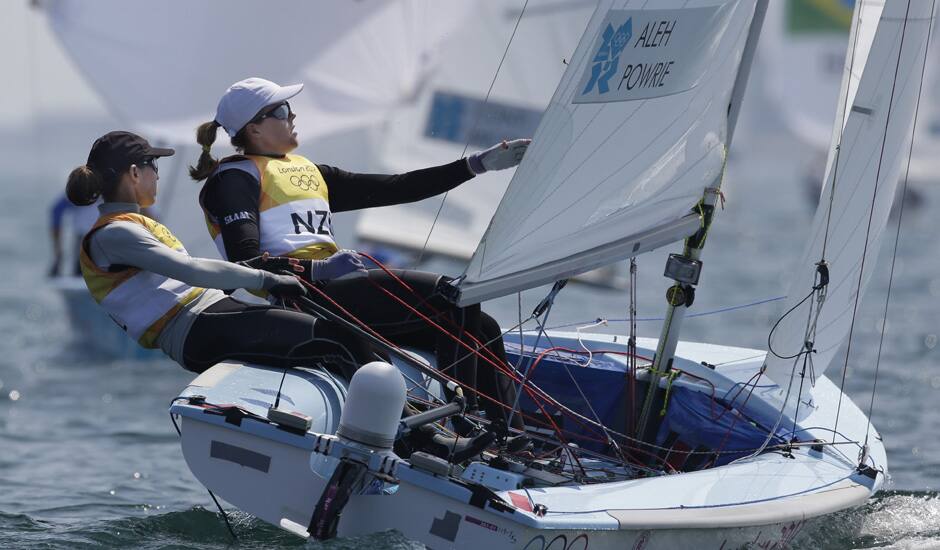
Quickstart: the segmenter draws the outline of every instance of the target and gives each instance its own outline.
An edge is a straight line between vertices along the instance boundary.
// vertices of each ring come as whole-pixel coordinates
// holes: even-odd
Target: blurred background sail
[[[768,106],[786,129],[813,151],[800,161],[804,175],[805,192],[809,202],[815,205],[819,197],[829,151],[832,121],[836,114],[836,106],[850,31],[855,0],[781,0],[771,2],[761,40],[761,69]],[[910,178],[913,188],[909,190],[907,199],[912,205],[920,202],[920,185],[940,183],[940,110],[935,106],[940,99],[940,65],[936,61],[929,63],[925,83],[925,100],[919,113],[918,131],[911,163]],[[928,57],[934,59],[940,54],[935,27]]]
[[[297,122],[301,142],[364,123],[411,98],[435,65],[437,47],[465,15],[461,8],[427,0],[372,0],[356,2],[314,3],[301,0],[279,0],[273,3],[236,0],[221,3],[169,0],[146,5],[144,28],[139,2],[114,0],[84,3],[61,0],[43,0],[50,24],[68,53],[118,117],[152,138],[180,144],[192,142],[196,125],[212,118],[217,100],[230,84],[248,76],[260,76],[283,84],[301,82],[308,84],[307,92],[293,99],[294,109],[305,116]]]
[[[581,33],[596,5],[596,0],[532,0],[528,2],[475,2],[472,24],[464,25],[443,44],[440,56],[444,60],[411,104],[395,111],[391,116],[377,152],[383,169],[396,172],[449,162],[504,140],[532,136],[576,46]],[[370,210],[362,213],[358,226],[360,238],[420,251],[427,240],[427,251],[466,260],[470,257],[512,176],[513,169],[487,174],[449,193],[440,215],[434,223],[441,201],[437,198],[417,203]]]
[[[788,129],[801,139],[821,150],[829,145],[836,101],[842,77],[842,72],[855,0],[778,0],[770,3],[761,39],[763,58],[769,64],[763,71],[767,80],[767,93],[772,102],[780,110],[779,115]]]

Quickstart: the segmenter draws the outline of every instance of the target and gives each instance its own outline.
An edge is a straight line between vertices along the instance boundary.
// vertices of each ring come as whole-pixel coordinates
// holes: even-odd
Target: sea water
[[[118,360],[89,351],[88,342],[75,341],[61,298],[44,277],[49,260],[46,208],[62,187],[66,170],[84,160],[76,137],[69,138],[71,157],[56,153],[61,136],[52,132],[40,150],[22,145],[13,156],[16,135],[4,138],[6,180],[0,187],[0,343],[0,548],[229,548],[229,534],[207,493],[188,471],[166,409],[170,400],[192,377],[169,360]],[[935,405],[940,397],[940,349],[940,242],[937,238],[940,186],[920,186],[921,207],[905,210],[872,416],[887,445],[891,480],[886,489],[862,508],[818,521],[799,539],[799,548],[940,547],[940,412]],[[772,136],[742,136],[725,182],[726,208],[719,213],[704,254],[704,269],[692,313],[703,313],[783,295],[787,272],[801,249],[813,210],[798,159],[807,152]],[[878,268],[858,317],[852,345],[859,364],[850,361],[844,383],[847,394],[865,411],[869,410],[895,231],[891,224],[880,253]],[[765,349],[768,330],[782,312],[780,301],[687,319],[682,339]],[[571,284],[559,296],[547,324],[573,330],[602,318],[612,321],[590,330],[627,334],[627,292]],[[241,513],[231,513],[239,548],[297,547],[350,548],[421,548],[395,532],[311,544]],[[665,308],[664,251],[639,258],[639,318],[660,318]],[[514,295],[484,305],[506,327],[516,324],[520,309]],[[546,292],[544,288],[522,293],[523,318]],[[422,267],[452,274],[460,273],[461,264],[434,260]],[[657,336],[659,321],[640,321],[640,336]],[[841,385],[844,359],[838,358],[828,372]]]

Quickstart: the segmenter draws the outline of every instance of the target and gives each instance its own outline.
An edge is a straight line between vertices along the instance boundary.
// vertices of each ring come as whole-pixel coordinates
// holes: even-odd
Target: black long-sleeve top
[[[417,170],[401,174],[361,174],[349,172],[328,165],[317,165],[328,187],[329,205],[332,213],[418,201],[451,190],[474,176],[464,158],[448,164]],[[215,175],[206,182],[203,192],[203,205],[219,222],[227,257],[231,261],[246,260],[260,255],[259,200],[261,183],[251,175],[241,170],[226,170]]]

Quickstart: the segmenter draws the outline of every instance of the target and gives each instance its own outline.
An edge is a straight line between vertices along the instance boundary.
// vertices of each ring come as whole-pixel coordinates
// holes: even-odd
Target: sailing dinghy
[[[668,258],[667,317],[659,339],[544,331],[506,331],[509,365],[498,365],[481,353],[479,363],[502,369],[516,380],[520,399],[506,408],[524,417],[531,445],[515,445],[505,424],[465,412],[463,391],[419,354],[402,350],[363,331],[392,361],[366,364],[348,381],[320,369],[277,369],[230,363],[216,365],[195,379],[169,409],[179,424],[183,454],[192,472],[208,489],[241,510],[305,537],[351,536],[392,529],[434,548],[548,549],[785,547],[815,518],[862,505],[885,484],[887,465],[882,439],[864,414],[825,373],[843,344],[848,345],[844,368],[862,361],[851,352],[854,315],[869,278],[910,143],[934,6],[933,0],[861,1],[856,6],[823,195],[804,254],[790,270],[789,311],[771,331],[768,351],[679,341],[683,317],[692,304],[708,229],[715,216],[726,159],[767,0],[705,0],[646,2],[603,0],[594,13],[522,162],[465,272],[449,289],[457,303],[470,304],[531,288],[683,240],[683,251]],[[470,443],[485,441],[483,448],[456,447],[443,454],[417,449],[397,455],[395,446],[435,420],[442,430],[469,426]],[[557,282],[529,319],[542,325],[554,299],[563,299],[563,282]],[[401,419],[405,397],[425,412]]]

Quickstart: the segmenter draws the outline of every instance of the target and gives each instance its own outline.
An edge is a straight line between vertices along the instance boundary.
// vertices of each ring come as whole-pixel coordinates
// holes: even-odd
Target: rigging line
[[[430,303],[432,299],[440,295],[438,292],[426,297],[421,295],[385,265],[369,254],[360,252],[359,255],[367,258],[397,283],[411,293],[419,301],[414,307],[419,307],[426,306],[431,312],[430,317],[437,319],[442,319],[448,323],[452,328],[462,328],[456,324],[450,315],[446,315],[437,309]],[[492,351],[485,347],[483,347],[478,356],[490,362],[493,361],[502,362]],[[482,346],[484,345],[472,334],[467,334],[468,338],[472,343]],[[400,297],[392,296],[397,302],[409,309],[413,309],[411,305],[407,305]],[[445,329],[436,325],[434,326],[442,331],[441,332],[450,337],[454,337]],[[373,281],[370,280],[375,287],[383,290],[387,294],[388,290]],[[429,319],[425,319],[429,324],[435,324]],[[415,310],[414,313],[420,316],[422,314]],[[483,356],[483,352],[489,356],[489,358]],[[507,368],[512,366],[508,364]]]
[[[415,387],[411,390],[409,390],[405,393],[409,393],[408,397],[417,400],[427,401],[430,403],[436,401],[445,406],[447,402],[430,391],[429,387],[427,387],[428,382],[420,382],[399,369],[400,372],[405,380],[410,383]],[[411,395],[409,394],[414,391],[424,392],[430,399],[425,400],[415,395]]]
[[[492,344],[503,339],[508,334],[518,329],[521,335],[523,326],[527,323],[533,320],[534,316],[530,316],[529,318],[522,320],[516,325],[507,329],[486,342],[478,343],[481,348],[487,348]],[[477,350],[473,350],[466,353],[456,359],[445,367],[438,366],[437,369],[442,372],[446,372],[460,362],[471,356],[475,356],[481,351]],[[507,366],[513,369],[518,375],[518,363],[515,367],[507,362]]]
[[[358,318],[354,316],[333,300],[321,289],[300,279],[307,288],[314,291],[355,322],[355,324],[340,317],[335,317],[345,323],[349,328],[360,331],[363,336],[374,338],[387,346],[389,350],[395,350],[404,357],[410,357],[397,346],[389,341]],[[378,284],[373,285],[412,312],[416,314],[443,334],[455,340],[461,346],[467,349],[473,350],[468,344],[455,337],[429,318],[422,314],[396,295]],[[475,352],[478,358],[482,359],[499,372],[503,372],[513,380],[514,373],[508,370],[511,366],[502,366],[498,360],[492,360],[481,353]],[[452,382],[462,386],[462,383],[434,369],[428,368],[416,361],[414,365],[430,376]],[[552,400],[553,405],[561,406],[558,402],[540,390],[540,394],[537,399],[530,388],[524,388],[531,398],[544,413],[544,408],[541,403],[542,399]],[[509,406],[474,388],[466,387],[467,390],[504,408]],[[312,305],[319,307],[313,301],[306,298],[299,299],[308,306]],[[556,432],[561,432],[560,428],[554,425],[553,419],[545,413],[549,422],[553,425]],[[473,339],[479,345],[479,340]]]
[[[755,389],[756,385],[763,373],[761,370],[756,375],[752,376],[752,380],[756,377],[754,383],[741,405],[737,409],[738,414],[733,415],[732,421],[725,434],[718,448],[714,458],[709,465],[714,467],[714,465],[724,448],[735,426],[740,419],[745,416],[745,408]],[[734,404],[741,392],[738,392],[726,408],[719,416],[719,418],[723,417],[726,412],[734,410]]]
[[[780,317],[769,332],[767,341],[768,351],[773,355],[782,360],[797,359],[802,355],[807,352],[805,345],[800,351],[792,355],[780,355],[773,349],[772,342],[772,337],[782,321],[808,300],[816,294],[817,290],[814,286],[812,291],[808,294],[799,302],[793,306]],[[812,319],[812,307],[810,307],[809,316],[807,320],[807,332]]]
[[[445,335],[456,340],[458,344],[473,352],[472,348],[462,341],[456,338],[432,320],[415,309],[401,298],[373,281],[373,286],[381,291],[420,317],[426,322],[439,330]],[[564,408],[559,402],[533,384],[532,386],[540,393],[537,400],[534,391],[523,384],[521,388],[538,406],[553,427],[555,431],[559,433],[559,439],[563,441],[560,428],[556,426],[552,418],[546,414],[541,400],[547,400],[560,407]],[[482,359],[498,371],[508,375],[510,379],[518,381],[517,373],[509,370],[513,365],[503,365],[501,360],[487,348],[481,348],[491,355],[491,359],[478,351],[474,352],[478,358]],[[304,284],[322,296],[343,312],[371,332],[375,332],[361,321],[350,314],[329,297],[321,290],[312,285]],[[414,293],[413,289],[371,256],[365,255],[400,284]],[[473,388],[467,388],[476,394],[496,404],[505,409],[507,405]],[[479,340],[471,335],[471,339],[475,344],[480,344]],[[447,375],[436,371],[437,376],[447,377]],[[516,400],[518,404],[518,395]]]
[[[516,394],[509,417],[508,423],[510,423],[516,410],[519,405],[521,394],[524,390],[534,363],[532,360],[527,365],[522,379],[519,383],[519,389]],[[541,338],[545,333],[545,329],[544,325],[547,321],[552,309],[554,302],[554,298],[548,301],[547,307],[543,315],[543,322],[538,322],[537,316],[536,319],[539,329],[533,344],[533,355]],[[520,355],[523,356],[523,341],[520,341]],[[548,296],[552,296],[550,292]]]
[[[630,320],[628,344],[627,348],[628,354],[629,384],[628,414],[626,431],[632,436],[636,437],[636,424],[634,403],[636,402],[637,363],[636,361],[637,345],[637,327],[636,322],[637,309],[636,305],[637,301],[637,264],[636,257],[631,257],[629,267],[630,272],[629,311]]]
[[[855,24],[855,34],[848,69],[846,92],[843,102],[839,131],[839,138],[836,149],[832,167],[832,182],[829,190],[830,194],[826,222],[823,244],[820,261],[825,261],[828,242],[830,224],[833,208],[841,149],[847,115],[849,90],[852,84],[852,79],[856,52],[858,47],[859,33],[863,1],[858,2],[858,18]]]
[[[525,356],[524,349],[524,333],[522,329],[523,322],[522,319],[522,300],[521,291],[517,293],[517,312],[519,324],[517,325],[519,329],[519,344],[520,350],[519,357],[514,368],[518,372],[519,372]],[[533,348],[533,353],[535,352],[535,348]]]
[[[233,540],[237,541],[238,539],[230,522],[227,514],[221,506],[215,495],[214,495],[212,491],[207,489],[210,496],[215,503],[224,521]]]
[[[512,42],[515,36],[522,18],[525,13],[529,0],[525,0],[524,4],[515,23],[513,30],[486,94],[482,104],[486,104],[498,78],[499,73],[508,54]],[[426,250],[432,234],[447,199],[449,192],[445,192],[441,200],[425,241],[419,254],[414,264],[415,267],[420,264]],[[469,133],[462,153],[461,158],[465,156],[470,144],[470,139],[479,123],[482,114],[478,114],[474,121]]]
[[[788,297],[784,295],[760,300],[754,302],[738,305],[725,307],[713,310],[686,315],[686,318],[701,317],[724,313],[752,307],[786,299]],[[636,317],[634,319],[626,318],[609,318],[605,319],[597,318],[591,321],[587,320],[574,323],[570,323],[548,327],[547,330],[554,330],[579,326],[592,322],[599,322],[603,320],[609,323],[636,322],[647,322],[664,321],[663,317],[642,318]]]
[[[851,323],[848,338],[846,354],[843,369],[836,415],[833,429],[837,429],[840,416],[848,365],[852,347],[854,328],[857,316],[866,259],[879,182],[884,159],[887,137],[895,95],[906,33],[907,23],[909,19],[910,6],[912,2],[908,1],[900,37],[898,57],[896,63],[894,78],[887,108],[885,124],[878,164],[876,172],[867,229],[862,254],[862,258],[858,281],[856,289]]]
[[[922,65],[921,80],[914,111],[914,120],[912,127],[911,139],[899,209],[896,233],[893,248],[891,265],[883,315],[874,375],[863,448],[867,448],[868,444],[874,403],[886,328],[889,306],[895,271],[897,254],[903,218],[905,199],[909,182],[909,174],[913,148],[914,138],[916,134],[917,120],[923,90],[923,86],[931,37],[936,6],[936,1],[934,0],[931,11],[931,17],[926,38],[924,60]]]
[[[610,433],[607,427],[604,423],[583,391],[577,380],[571,372],[568,364],[561,355],[557,353],[559,350],[574,351],[556,347],[552,341],[550,336],[546,333],[546,337],[551,347],[542,354],[552,352],[562,361],[559,361],[590,412],[594,417],[595,421],[602,431],[607,439],[608,444],[612,446],[614,450],[619,456],[623,464],[627,464],[627,461],[622,450]],[[579,337],[579,342],[586,352],[588,356],[586,365],[577,365],[584,367],[589,366],[593,356],[593,352],[582,343]],[[632,456],[634,462],[639,462]]]

